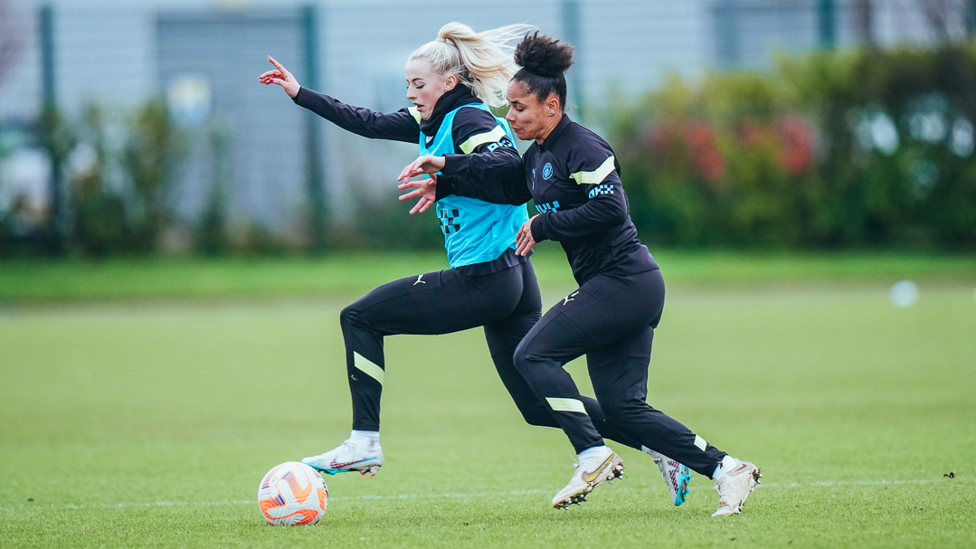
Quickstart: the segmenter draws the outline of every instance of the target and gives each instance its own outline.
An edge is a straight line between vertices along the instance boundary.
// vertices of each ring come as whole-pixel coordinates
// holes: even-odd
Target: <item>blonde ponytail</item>
[[[445,25],[440,29],[437,39],[422,46],[412,53],[409,60],[424,58],[430,61],[435,72],[444,78],[454,75],[486,104],[497,107],[505,104],[505,92],[509,81],[516,72],[512,53],[514,48],[508,43],[521,37],[534,27],[527,25],[511,25],[478,33],[462,23],[453,22]]]

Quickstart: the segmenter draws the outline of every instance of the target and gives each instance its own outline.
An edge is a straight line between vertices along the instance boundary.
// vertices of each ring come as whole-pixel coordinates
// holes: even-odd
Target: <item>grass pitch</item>
[[[312,258],[290,257],[258,258],[118,258],[101,261],[66,260],[45,262],[19,260],[0,263],[0,307],[45,303],[88,302],[94,300],[229,299],[264,297],[300,297],[332,294],[357,295],[394,278],[447,268],[443,252],[389,253],[370,251],[358,253],[338,253]],[[923,279],[944,284],[976,284],[976,255],[917,254],[901,252],[854,252],[806,253],[769,251],[748,253],[705,250],[655,250],[654,255],[664,268],[669,286],[678,283],[723,287],[727,285],[786,284],[834,282],[890,284],[899,279]],[[543,289],[575,284],[560,244],[549,241],[539,243],[531,260]]]
[[[382,429],[386,466],[374,479],[350,474],[327,478],[331,500],[325,519],[314,527],[276,528],[263,523],[255,501],[259,479],[275,464],[331,449],[348,435],[350,411],[337,313],[353,296],[237,302],[46,305],[0,312],[0,547],[578,547],[833,547],[976,546],[976,303],[971,285],[947,284],[931,287],[922,282],[919,302],[901,310],[889,304],[886,284],[715,288],[673,286],[655,344],[648,402],[686,423],[714,445],[761,466],[765,477],[739,517],[710,518],[719,500],[708,479],[695,475],[687,504],[675,509],[649,457],[611,442],[628,463],[625,479],[596,489],[589,502],[563,513],[548,504],[572,473],[572,450],[560,431],[525,426],[496,377],[480,330],[439,337],[389,337]],[[579,360],[568,366],[586,393],[585,365]],[[559,296],[547,293],[547,306]]]

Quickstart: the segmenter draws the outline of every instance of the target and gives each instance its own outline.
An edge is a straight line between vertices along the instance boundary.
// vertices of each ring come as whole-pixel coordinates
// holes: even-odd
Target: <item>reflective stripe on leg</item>
[[[382,385],[384,380],[385,372],[382,368],[364,357],[357,352],[354,352],[354,363],[355,367],[373,378]]]
[[[546,400],[553,411],[568,412],[576,412],[588,415],[582,402],[576,399],[558,398],[547,397]]]

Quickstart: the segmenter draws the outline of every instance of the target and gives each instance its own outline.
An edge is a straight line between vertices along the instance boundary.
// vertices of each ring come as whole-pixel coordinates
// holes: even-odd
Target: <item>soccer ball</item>
[[[312,525],[318,523],[326,511],[328,500],[328,490],[326,484],[318,471],[303,463],[297,462],[286,462],[272,468],[263,478],[259,486],[258,504],[262,514],[270,525]]]

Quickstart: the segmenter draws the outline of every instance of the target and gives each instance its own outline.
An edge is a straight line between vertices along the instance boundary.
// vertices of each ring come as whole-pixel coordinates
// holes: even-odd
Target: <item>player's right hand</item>
[[[290,72],[269,55],[268,60],[275,66],[276,70],[268,71],[259,76],[259,81],[265,85],[276,84],[282,87],[288,96],[294,99],[297,95],[301,87]]]
[[[408,179],[397,186],[401,191],[411,188],[415,189],[400,196],[399,200],[404,201],[412,198],[419,197],[418,202],[413,206],[409,212],[412,215],[416,213],[421,213],[427,210],[430,206],[436,202],[436,191],[437,177],[435,173],[428,179],[423,179],[415,181],[411,181]]]

